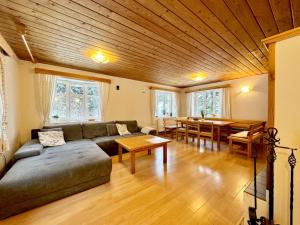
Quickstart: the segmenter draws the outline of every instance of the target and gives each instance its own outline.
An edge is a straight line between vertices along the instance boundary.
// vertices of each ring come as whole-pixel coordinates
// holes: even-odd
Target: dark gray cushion
[[[93,139],[94,142],[104,151],[110,156],[117,155],[118,153],[118,145],[116,141],[115,140],[119,138],[127,137],[131,137],[144,135],[143,133],[137,132],[138,133],[134,133],[127,135],[121,136],[119,135],[103,137],[98,137]],[[126,152],[128,151],[123,151]]]
[[[105,182],[109,181],[112,167],[111,158],[94,143],[90,140],[81,140],[79,141],[69,141],[66,145],[46,148],[42,154],[34,157],[24,158],[19,160],[12,166],[0,181],[0,219],[17,213],[61,198],[87,189]]]
[[[62,129],[64,133],[64,137],[65,141],[71,141],[83,139],[82,127],[81,124],[64,124],[60,125],[54,125],[44,126],[43,129],[59,128],[63,128]]]
[[[116,150],[118,146],[116,142],[115,141],[116,138],[121,137],[118,135],[114,136],[112,136],[100,137],[94,138],[93,141],[102,149],[107,153],[110,155],[112,154],[108,153],[112,150]]]
[[[91,139],[97,137],[109,136],[108,135],[107,129],[106,125],[108,124],[112,124],[115,122],[105,122],[101,123],[86,123],[82,125],[83,133],[83,138]]]
[[[14,155],[13,161],[16,161],[23,158],[29,157],[36,156],[41,154],[44,148],[43,147],[36,138],[33,140],[29,141],[18,150],[16,152]]]
[[[112,136],[119,135],[116,125],[117,124],[108,124],[106,125],[108,136]]]
[[[126,124],[127,126],[128,131],[131,133],[139,132],[139,129],[138,124],[136,120],[132,120],[128,121],[116,121],[116,123],[121,124]]]

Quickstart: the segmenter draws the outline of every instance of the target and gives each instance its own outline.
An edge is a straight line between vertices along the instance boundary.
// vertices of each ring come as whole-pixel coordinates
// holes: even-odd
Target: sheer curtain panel
[[[106,117],[107,108],[109,99],[110,85],[110,83],[102,82],[99,83],[100,93],[100,118],[101,116],[100,121],[105,121]]]
[[[8,139],[7,126],[7,112],[6,93],[6,80],[5,75],[6,77],[5,70],[5,63],[4,56],[0,51],[0,124],[0,149],[1,147],[0,152],[8,151],[9,149]]]
[[[231,99],[230,88],[222,88],[222,118],[229,119],[233,118],[232,117],[231,112]]]
[[[53,94],[55,90],[56,76],[48,74],[36,74],[36,83],[38,103],[38,109],[42,123],[45,125],[49,124],[50,118],[51,105],[52,101]]]

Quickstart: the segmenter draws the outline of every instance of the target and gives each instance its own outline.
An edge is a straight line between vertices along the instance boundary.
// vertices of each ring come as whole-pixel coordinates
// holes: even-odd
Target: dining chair
[[[182,140],[184,136],[185,138],[186,136],[186,131],[187,127],[186,126],[186,122],[183,120],[176,120],[176,140],[178,141],[179,136],[180,136]]]
[[[176,127],[176,119],[174,118],[163,118],[163,122],[164,132],[165,136],[167,136],[167,133],[170,132],[170,137],[173,138],[173,134],[175,133],[177,125]]]
[[[243,131],[238,133],[232,134],[228,137],[229,141],[229,151],[232,152],[237,152],[248,155],[247,156],[247,157],[251,157],[252,155],[252,147],[253,143],[257,140],[259,140],[262,147],[263,147],[263,142],[265,126],[266,123],[264,122],[263,122],[255,124],[251,125],[250,124],[249,131]],[[233,143],[242,143],[247,144],[247,148],[245,152],[245,150],[234,149],[233,147]]]
[[[196,136],[197,141],[197,146],[200,146],[200,123],[197,121],[188,121],[186,125],[187,126],[186,137],[186,142],[188,142],[188,138],[191,137],[193,138],[193,143]]]
[[[213,152],[214,136],[214,123],[212,122],[200,122],[200,137],[203,137],[204,139],[204,144],[206,147],[206,139],[210,139],[211,141],[211,149]]]

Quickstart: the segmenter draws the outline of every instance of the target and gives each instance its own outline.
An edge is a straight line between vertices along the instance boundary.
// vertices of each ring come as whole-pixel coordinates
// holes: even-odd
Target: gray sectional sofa
[[[112,168],[112,164],[110,156],[117,154],[117,146],[115,139],[120,138],[117,132],[115,124],[120,123],[127,124],[128,130],[132,133],[128,136],[144,135],[140,131],[136,121],[115,121],[104,123],[94,123],[63,125],[48,126],[43,129],[62,128],[66,144],[61,146],[50,147],[44,148],[39,142],[37,138],[39,130],[32,130],[32,140],[28,142],[15,153],[11,168],[5,174],[0,181],[0,219],[19,213],[24,211],[62,198],[91,188],[109,181]]]

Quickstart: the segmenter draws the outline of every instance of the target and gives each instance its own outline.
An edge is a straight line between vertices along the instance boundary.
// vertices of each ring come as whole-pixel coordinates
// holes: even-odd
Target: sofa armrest
[[[152,127],[139,127],[139,132],[143,133],[146,134],[153,135],[157,135],[157,130],[156,129]],[[146,133],[145,131],[142,132],[142,129],[144,128],[149,128],[152,130],[148,130],[149,133],[148,134],[146,129]]]
[[[37,139],[33,139],[24,144],[20,149],[18,149],[14,155],[13,161],[15,162],[16,161],[20,159],[35,156],[40,155],[43,151],[44,148],[43,147],[39,142]]]

